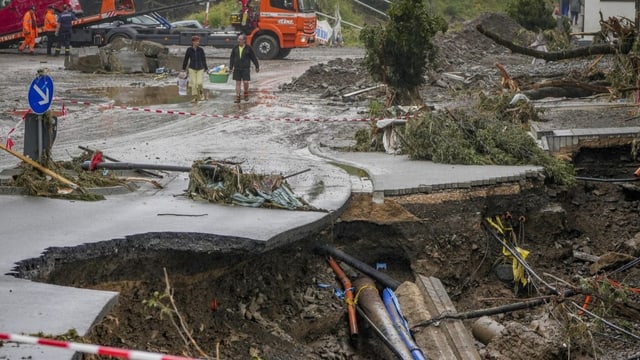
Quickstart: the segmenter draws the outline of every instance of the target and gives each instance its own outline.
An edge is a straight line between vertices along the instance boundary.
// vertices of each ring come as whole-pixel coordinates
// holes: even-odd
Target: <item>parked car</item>
[[[176,21],[171,23],[172,28],[180,27],[181,28],[202,29],[205,27],[197,20],[182,20],[180,21]]]
[[[107,22],[98,24],[91,27],[93,28],[107,28],[123,26],[135,26],[153,28],[167,28],[159,20],[152,15],[142,15],[129,17],[115,20],[111,22]]]

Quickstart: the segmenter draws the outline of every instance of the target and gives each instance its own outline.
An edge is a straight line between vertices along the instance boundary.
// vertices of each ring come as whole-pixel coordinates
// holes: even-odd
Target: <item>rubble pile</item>
[[[251,207],[277,208],[295,210],[314,210],[314,208],[293,193],[284,177],[279,175],[265,175],[244,173],[239,164],[225,164],[210,160],[199,160],[194,162],[190,174],[188,188],[185,193],[190,198],[197,200],[204,200],[215,203],[223,203]]]
[[[292,82],[282,85],[280,90],[288,92],[300,92],[321,93],[323,98],[327,98],[346,94],[350,92],[370,87],[376,85],[365,68],[362,59],[346,59],[338,58],[328,62],[312,66],[301,76],[292,80]]]

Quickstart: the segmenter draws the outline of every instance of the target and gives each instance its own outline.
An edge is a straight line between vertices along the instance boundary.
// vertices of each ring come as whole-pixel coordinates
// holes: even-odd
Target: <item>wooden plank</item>
[[[447,336],[448,344],[453,355],[446,359],[475,360],[481,360],[474,343],[473,339],[464,325],[461,320],[444,320],[439,325]],[[419,276],[417,281],[419,286],[426,295],[425,302],[430,303],[427,307],[433,316],[437,316],[443,313],[455,313],[457,312],[446,291],[440,280],[434,277]]]
[[[447,334],[447,329],[441,326],[429,326],[423,330],[431,340],[425,345],[418,343],[420,346],[424,346],[423,349],[430,359],[458,359],[455,351],[454,351],[449,343],[449,337]],[[424,295],[425,304],[432,317],[436,316],[441,313],[435,303],[440,301],[437,293],[428,278],[419,275],[417,280],[418,287]]]
[[[408,323],[410,328],[417,324],[427,321],[432,318],[435,310],[433,303],[425,293],[423,286],[410,282],[405,282],[396,289],[396,294],[404,315]],[[448,337],[445,330],[438,326],[430,326],[421,329],[413,334],[416,343],[422,350],[427,358],[432,359],[455,359],[455,354],[450,347]]]

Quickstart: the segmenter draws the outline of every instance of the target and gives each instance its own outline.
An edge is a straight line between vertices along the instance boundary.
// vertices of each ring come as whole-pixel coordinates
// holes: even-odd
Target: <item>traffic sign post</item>
[[[47,75],[39,75],[34,79],[29,87],[28,95],[28,99],[31,110],[36,114],[41,115],[49,109],[54,95],[54,87],[53,80]]]
[[[51,147],[53,139],[48,139],[47,143],[44,142],[43,136],[45,132],[43,128],[44,124],[42,115],[49,110],[54,94],[54,86],[53,81],[48,75],[44,75],[39,71],[37,76],[32,82],[29,87],[28,94],[28,100],[30,108],[33,114],[27,115],[25,122],[25,133],[24,154],[29,157],[38,161],[42,161],[43,152],[45,147],[49,149]],[[51,125],[56,123],[56,119],[51,115]]]

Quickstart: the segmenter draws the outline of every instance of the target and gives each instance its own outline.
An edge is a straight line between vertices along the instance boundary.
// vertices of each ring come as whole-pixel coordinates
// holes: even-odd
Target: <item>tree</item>
[[[433,64],[437,53],[437,49],[432,41],[433,36],[440,31],[447,32],[448,25],[442,17],[430,15],[424,0],[397,0],[392,3],[388,12],[389,20],[384,27],[380,25],[368,26],[361,31],[360,39],[364,43],[366,51],[364,61],[367,68],[374,80],[379,81],[387,85],[389,89],[386,105],[401,104],[405,105],[422,104],[422,99],[418,92],[419,86],[425,83],[424,75],[429,66]]]

